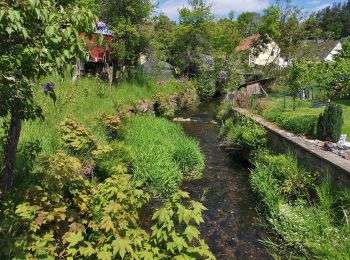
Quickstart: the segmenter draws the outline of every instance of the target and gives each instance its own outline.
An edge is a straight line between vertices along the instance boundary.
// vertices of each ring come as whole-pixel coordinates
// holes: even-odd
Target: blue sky
[[[221,17],[226,16],[231,9],[237,14],[247,11],[260,12],[265,8],[269,6],[270,0],[207,0],[213,7],[215,13],[217,17]],[[187,0],[153,0],[159,2],[159,7],[158,12],[161,11],[168,15],[170,18],[176,19],[178,14],[177,9],[187,4]],[[343,2],[346,0],[294,0],[293,2],[297,5],[303,8],[305,11],[310,12],[316,11],[323,8],[336,2]]]

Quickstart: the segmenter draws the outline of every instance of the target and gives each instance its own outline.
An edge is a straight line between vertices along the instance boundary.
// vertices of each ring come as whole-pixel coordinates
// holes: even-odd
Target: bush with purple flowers
[[[106,23],[105,23],[101,21],[99,21],[96,25],[97,29],[99,30],[103,30],[107,28],[107,27]]]
[[[43,85],[43,91],[47,94],[49,92],[53,92],[55,87],[55,84],[52,82],[50,82]]]

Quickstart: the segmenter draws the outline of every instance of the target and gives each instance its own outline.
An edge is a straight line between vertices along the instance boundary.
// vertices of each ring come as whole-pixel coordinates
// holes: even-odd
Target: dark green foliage
[[[317,136],[320,140],[337,142],[339,140],[341,133],[344,120],[343,117],[343,113],[342,106],[338,104],[332,103],[326,107],[323,113],[321,113],[318,119],[317,126]]]
[[[199,178],[202,174],[204,167],[204,160],[203,156],[200,152],[197,142],[187,137],[179,125],[172,123],[167,120],[150,116],[136,116],[127,120],[125,124],[125,132],[123,137],[126,144],[130,145],[134,150],[137,155],[134,162],[134,179],[143,181],[155,194],[167,197],[178,188],[180,181],[184,178],[188,179]]]
[[[300,135],[314,135],[315,129],[317,122],[317,116],[311,115],[295,115],[285,114],[279,109],[271,109],[264,111],[263,116],[268,120],[275,123],[282,128],[295,134]]]
[[[340,38],[349,36],[349,31],[350,27],[349,22],[349,18],[350,2],[348,1],[342,3],[341,1],[337,1],[337,3],[335,3],[331,6],[327,6],[316,13],[316,16],[319,28],[322,30],[322,38],[340,39]]]
[[[202,73],[201,75],[197,77],[196,82],[196,88],[200,98],[203,100],[209,100],[214,96],[217,91],[216,84],[216,79],[212,77],[209,73]]]
[[[235,147],[251,151],[255,150],[265,145],[267,141],[266,134],[266,130],[261,126],[257,124],[250,119],[243,116],[236,117],[235,123],[232,119],[228,119],[224,124],[220,132],[220,135],[228,145],[234,145]]]

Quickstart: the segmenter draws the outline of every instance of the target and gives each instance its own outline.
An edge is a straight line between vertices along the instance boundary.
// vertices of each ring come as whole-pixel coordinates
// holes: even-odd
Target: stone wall
[[[250,113],[243,109],[238,108],[234,108],[234,111],[249,117],[266,129],[268,133],[269,145],[272,151],[279,153],[291,153],[295,155],[299,163],[309,171],[316,171],[322,174],[320,175],[325,177],[328,173],[334,181],[350,187],[350,161],[342,158],[333,153],[322,150],[321,148],[309,142],[304,139],[282,129],[258,116],[250,114]]]

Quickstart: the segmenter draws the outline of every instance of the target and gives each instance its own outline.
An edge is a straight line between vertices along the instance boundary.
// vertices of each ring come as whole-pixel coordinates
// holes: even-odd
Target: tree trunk
[[[22,121],[17,117],[15,115],[11,115],[11,117],[10,128],[9,126],[7,141],[4,148],[4,166],[1,172],[1,188],[3,192],[9,190],[12,184],[13,175],[16,157],[18,143],[19,141],[22,125]]]

